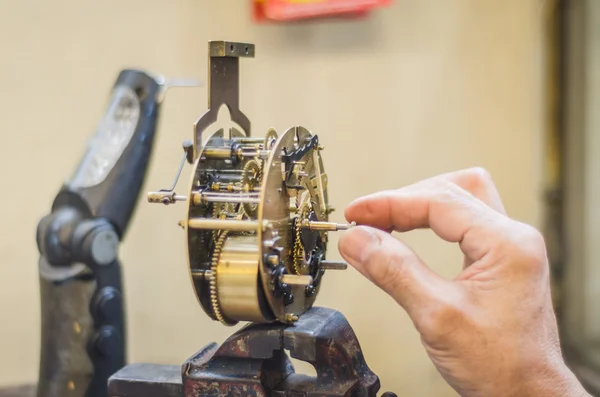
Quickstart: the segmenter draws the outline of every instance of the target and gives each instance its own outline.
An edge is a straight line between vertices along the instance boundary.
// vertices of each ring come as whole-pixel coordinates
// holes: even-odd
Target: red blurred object
[[[366,16],[368,12],[375,8],[389,5],[393,0],[252,0],[254,5],[253,9],[255,20],[259,22],[274,21],[278,22],[336,17],[356,18]]]

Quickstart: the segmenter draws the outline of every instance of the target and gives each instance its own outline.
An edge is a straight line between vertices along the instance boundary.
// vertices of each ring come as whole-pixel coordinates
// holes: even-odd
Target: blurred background
[[[556,269],[563,264],[563,177],[570,172],[573,218],[571,228],[574,244],[583,244],[597,233],[585,208],[593,211],[593,162],[586,136],[600,121],[582,109],[593,109],[591,91],[581,87],[598,88],[598,50],[592,51],[598,32],[598,3],[531,0],[397,0],[362,19],[258,24],[252,19],[250,2],[237,0],[128,0],[82,1],[0,0],[0,110],[0,130],[5,138],[0,148],[0,164],[6,189],[0,213],[6,233],[0,244],[3,263],[0,267],[0,386],[37,381],[40,343],[40,300],[35,232],[39,219],[47,213],[59,187],[72,173],[107,104],[111,86],[122,67],[138,67],[170,77],[183,77],[206,81],[208,40],[229,40],[256,43],[256,58],[241,60],[241,109],[251,118],[254,135],[263,135],[270,126],[280,131],[298,123],[317,133],[325,146],[324,159],[329,178],[330,201],[338,210],[332,219],[343,222],[343,208],[356,197],[384,189],[399,187],[437,174],[471,166],[482,166],[491,172],[511,217],[547,230]],[[163,207],[148,205],[143,197],[121,249],[127,306],[129,361],[180,364],[207,343],[223,341],[233,330],[208,319],[196,301],[188,277],[183,233],[176,223],[183,216],[184,206]],[[428,359],[407,315],[390,299],[351,269],[328,275],[316,304],[344,312],[357,334],[371,369],[380,377],[383,389],[407,396],[454,396]],[[193,122],[207,109],[207,88],[203,87],[170,90],[162,110],[156,145],[144,191],[169,186],[179,161],[181,140],[191,139]],[[449,278],[458,273],[462,262],[458,249],[423,230],[402,237],[436,270]],[[582,325],[595,308],[583,303],[599,293],[589,281],[589,291],[583,288],[587,271],[582,258],[575,274],[567,277],[572,288],[582,293],[572,299],[573,340],[587,340],[576,332],[587,329],[593,340],[593,324],[587,328]],[[576,29],[571,47],[575,82],[567,99],[558,93],[567,85],[563,51],[566,29]],[[563,167],[561,141],[568,112],[577,141],[570,156],[578,166]],[[573,249],[591,260],[588,245]],[[557,286],[559,308],[568,292]],[[578,22],[563,25],[565,15]],[[334,248],[329,257],[340,258]]]

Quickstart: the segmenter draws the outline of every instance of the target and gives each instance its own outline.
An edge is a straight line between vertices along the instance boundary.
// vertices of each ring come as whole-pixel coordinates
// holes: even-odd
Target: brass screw
[[[299,317],[297,314],[289,313],[287,314],[286,314],[285,318],[287,322],[294,322],[298,321]]]
[[[75,321],[73,324],[73,327],[76,334],[80,334],[81,332],[81,328],[78,322]]]
[[[73,381],[68,381],[67,386],[68,390],[70,391],[74,391],[75,389],[75,385]]]
[[[279,259],[278,255],[269,255],[268,258],[268,263],[272,265],[273,266],[277,266],[279,263]]]

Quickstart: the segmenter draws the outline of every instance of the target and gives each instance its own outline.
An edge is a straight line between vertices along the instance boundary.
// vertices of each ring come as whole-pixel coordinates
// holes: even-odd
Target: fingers
[[[386,204],[387,199],[394,196],[399,191],[407,194],[416,193],[421,190],[427,190],[433,185],[438,185],[446,187],[458,187],[464,190],[484,203],[491,208],[502,214],[506,214],[504,207],[499,194],[488,172],[481,168],[476,167],[440,175],[407,187],[396,190],[382,192],[363,197],[351,203],[345,211],[347,219],[385,229],[393,228],[394,224],[389,221],[389,212],[386,212],[386,208],[380,205]],[[412,228],[409,224],[407,230],[422,227],[427,227],[427,225],[416,225]]]
[[[419,228],[430,228],[440,237],[447,241],[460,243],[464,253],[470,261],[477,260],[487,253],[495,239],[489,236],[497,236],[506,230],[508,219],[504,214],[504,209],[493,184],[476,182],[475,179],[482,181],[481,172],[476,169],[463,171],[434,178],[397,190],[382,192],[356,200],[346,209],[346,217],[350,221],[384,230],[392,229],[403,232]]]
[[[479,167],[476,167],[443,174],[432,179],[436,180],[446,180],[454,183],[474,196],[495,210],[503,214],[506,214],[501,198],[493,182],[490,174],[484,169]]]
[[[344,259],[370,280],[390,295],[406,310],[413,320],[418,316],[419,310],[429,303],[439,300],[439,294],[447,295],[451,289],[456,287],[428,268],[410,248],[384,231],[364,226],[359,226],[345,232],[339,240],[339,250]]]

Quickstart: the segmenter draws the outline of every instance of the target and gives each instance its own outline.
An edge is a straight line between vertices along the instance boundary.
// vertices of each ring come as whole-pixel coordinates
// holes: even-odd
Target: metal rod
[[[153,203],[172,204],[178,201],[187,201],[187,196],[180,195],[176,195],[176,193],[171,191],[159,191],[157,192],[151,192],[147,193],[148,202]]]
[[[212,190],[212,192],[206,192],[206,194],[222,192],[242,192],[246,193],[253,192],[260,192],[261,188],[259,186],[255,186],[252,190],[244,188],[240,183],[232,182],[214,182],[210,187]]]
[[[331,222],[326,222],[312,221],[304,220],[302,223],[302,228],[305,229],[319,231],[332,231],[347,230],[355,225],[355,223],[347,224],[343,224]]]
[[[180,165],[172,185],[170,189],[167,190],[172,191],[175,189],[181,174],[183,167],[186,162],[187,157],[187,153],[184,153],[183,157],[181,160]]]
[[[249,137],[235,137],[234,136],[233,141],[238,142],[244,144],[260,144],[265,142],[265,138]]]
[[[243,157],[255,157],[260,156],[261,152],[262,151],[254,147],[241,147],[236,150],[235,155],[240,159]]]
[[[222,169],[208,168],[204,170],[206,174],[214,173],[225,174],[230,174],[233,176],[237,176],[241,174],[243,171],[242,169]],[[227,177],[232,177],[230,175]]]
[[[312,276],[308,275],[291,275],[288,274],[281,276],[281,282],[290,285],[308,286],[312,284],[313,280]]]
[[[346,270],[348,266],[349,265],[345,262],[341,261],[331,261],[325,260],[320,262],[320,266],[322,269],[329,270]]]
[[[203,154],[206,158],[215,159],[227,159],[231,158],[232,152],[231,153],[231,148],[227,147],[207,147],[203,150]]]
[[[262,224],[257,221],[249,220],[235,220],[223,219],[201,218],[190,218],[187,222],[189,228],[194,229],[213,230],[246,231],[256,231],[261,227],[266,229],[266,223],[263,222]]]
[[[232,203],[243,203],[256,204],[260,203],[260,198],[256,195],[234,194],[227,194],[215,192],[203,192],[199,193],[192,193],[192,199],[194,204],[199,205],[203,203],[213,202]]]

